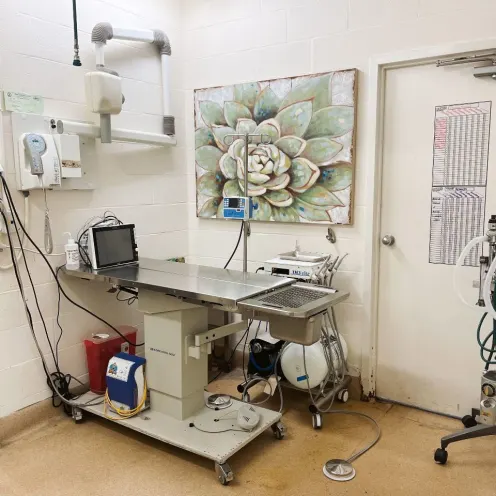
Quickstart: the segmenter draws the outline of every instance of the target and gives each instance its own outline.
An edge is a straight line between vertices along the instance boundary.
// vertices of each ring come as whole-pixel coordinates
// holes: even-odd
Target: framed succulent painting
[[[244,160],[246,151],[243,139],[225,140],[227,134],[249,134],[264,135],[264,141],[253,138],[248,148],[248,194],[254,202],[254,220],[280,222],[351,224],[354,177],[354,148],[356,128],[357,71],[353,69],[315,75],[239,84],[214,88],[195,90],[195,144],[197,207],[197,216],[204,218],[222,218],[223,198],[244,195]]]

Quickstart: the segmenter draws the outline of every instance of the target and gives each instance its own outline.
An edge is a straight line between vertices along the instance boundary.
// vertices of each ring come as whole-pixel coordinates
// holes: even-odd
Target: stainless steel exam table
[[[139,309],[144,315],[146,374],[150,398],[150,408],[133,418],[119,421],[120,424],[162,441],[214,460],[217,474],[224,484],[233,478],[227,459],[271,426],[277,438],[283,438],[285,429],[280,420],[282,414],[260,407],[255,407],[262,419],[252,432],[233,430],[213,433],[208,431],[219,430],[218,412],[205,406],[205,388],[208,383],[208,358],[212,341],[246,329],[246,320],[208,330],[208,308],[212,307],[226,312],[239,313],[246,319],[255,318],[271,322],[271,332],[275,337],[305,344],[315,342],[320,334],[322,313],[329,307],[347,298],[349,293],[342,293],[295,282],[293,279],[149,259],[140,259],[139,266],[131,265],[96,270],[83,266],[76,270],[63,269],[66,275],[82,279],[138,289]],[[103,404],[73,409],[73,418],[80,421],[83,409],[104,417]],[[232,406],[221,413],[236,412],[242,403],[234,399]],[[96,397],[93,393],[86,393],[79,401],[84,404]],[[190,425],[202,426],[202,431]]]

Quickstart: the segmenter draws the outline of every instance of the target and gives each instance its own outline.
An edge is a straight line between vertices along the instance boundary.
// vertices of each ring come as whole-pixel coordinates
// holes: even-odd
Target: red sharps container
[[[103,330],[104,331],[93,334],[91,338],[84,341],[89,375],[90,390],[97,394],[101,394],[105,393],[106,387],[106,372],[109,360],[115,355],[122,351],[135,355],[135,346],[129,344],[114,331]],[[135,327],[123,325],[124,326],[116,326],[120,333],[124,335],[129,342],[136,343],[137,335],[137,330]]]

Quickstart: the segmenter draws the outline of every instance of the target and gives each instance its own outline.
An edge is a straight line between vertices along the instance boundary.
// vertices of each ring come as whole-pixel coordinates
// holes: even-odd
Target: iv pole
[[[263,134],[254,134],[246,133],[244,134],[229,134],[224,137],[224,142],[227,146],[231,146],[235,140],[240,139],[244,140],[244,178],[243,187],[244,195],[249,199],[248,182],[249,149],[250,139],[253,138],[260,138],[260,144],[270,144],[270,136]],[[249,220],[242,220],[243,228],[243,272],[247,273],[248,242],[248,238],[251,233]]]

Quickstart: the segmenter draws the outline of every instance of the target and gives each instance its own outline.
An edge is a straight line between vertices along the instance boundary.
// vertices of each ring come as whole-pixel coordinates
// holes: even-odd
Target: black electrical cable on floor
[[[101,322],[116,332],[124,341],[133,346],[144,346],[145,343],[133,343],[114,326],[88,309],[74,301],[73,299],[69,297],[61,285],[57,272],[53,268],[45,255],[29,234],[22,223],[12,198],[10,190],[2,173],[0,176],[10,208],[17,220],[19,225],[27,238],[42,257],[55,279],[55,281],[59,289],[66,299],[76,307],[82,310]]]
[[[243,223],[242,221],[238,239],[235,247],[230,257],[227,262],[223,268],[226,269],[229,265],[238,249],[240,243],[244,228],[244,221]]]

